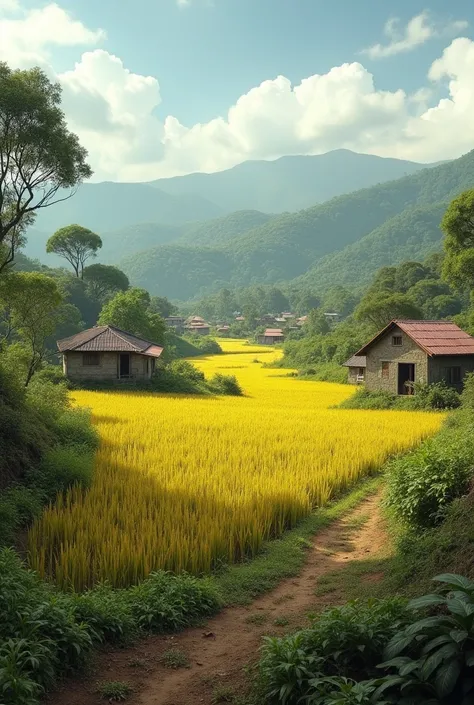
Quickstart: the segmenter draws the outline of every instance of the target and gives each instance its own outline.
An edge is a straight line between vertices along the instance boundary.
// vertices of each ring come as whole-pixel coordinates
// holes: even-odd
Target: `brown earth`
[[[336,583],[324,594],[315,595],[315,589],[322,576],[342,570],[349,564],[375,558],[385,552],[388,541],[379,509],[380,496],[372,496],[363,501],[356,509],[318,534],[315,538],[302,571],[296,578],[283,580],[277,588],[254,601],[250,606],[227,608],[200,628],[193,628],[172,636],[155,636],[142,639],[133,647],[120,650],[112,650],[99,656],[88,679],[67,681],[60,690],[49,698],[50,705],[99,705],[102,701],[97,691],[97,683],[104,681],[127,681],[134,689],[128,701],[131,705],[212,705],[218,702],[234,702],[234,696],[243,694],[249,679],[244,670],[257,659],[262,636],[280,634],[306,625],[308,612],[317,612],[326,606],[338,604],[351,594],[350,584]],[[162,665],[162,655],[170,649],[178,649],[186,655],[190,667],[173,670]],[[378,571],[363,576],[368,588],[384,576]]]

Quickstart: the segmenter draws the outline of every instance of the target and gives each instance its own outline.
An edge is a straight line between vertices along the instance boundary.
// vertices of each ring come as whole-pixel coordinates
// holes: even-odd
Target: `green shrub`
[[[414,384],[414,395],[409,398],[411,408],[418,409],[428,409],[441,410],[458,408],[461,403],[461,398],[456,390],[448,386],[443,382],[429,384]]]
[[[117,702],[126,700],[133,691],[132,687],[128,682],[118,681],[110,681],[99,684],[98,691],[101,697],[110,701]]]
[[[213,338],[209,336],[187,336],[187,338],[192,344],[195,347],[199,350],[201,355],[211,355],[220,354],[223,352],[218,342]]]
[[[65,384],[55,384],[51,382],[38,379],[34,376],[27,390],[26,400],[28,405],[49,427],[53,427],[57,419],[69,406],[69,401],[68,390]]]
[[[209,383],[210,390],[217,394],[239,396],[244,394],[236,377],[232,375],[227,375],[216,373],[211,379]]]
[[[471,373],[465,376],[463,391],[461,395],[461,403],[464,408],[474,410],[474,373]]]
[[[76,448],[67,446],[58,446],[46,452],[41,461],[37,470],[32,473],[30,480],[31,484],[41,491],[48,500],[52,500],[58,492],[64,491],[76,484],[86,487],[91,483],[93,468],[93,455],[89,453],[78,453]]]
[[[437,437],[429,439],[412,452],[393,461],[389,467],[387,475],[387,505],[392,507],[399,519],[414,527],[427,527],[434,526],[442,520],[445,510],[453,500],[466,492],[473,473],[474,459],[474,439],[472,435],[472,425],[444,429]]]
[[[98,447],[99,443],[99,436],[91,421],[91,415],[89,410],[82,408],[76,408],[67,410],[60,415],[55,424],[55,432],[60,443],[65,445],[79,447],[80,449],[92,451]]]
[[[42,507],[42,502],[39,493],[31,488],[18,484],[10,487],[3,491],[0,501],[0,546],[11,545],[15,542],[16,535],[19,529],[31,521],[40,514]]]
[[[86,623],[89,627],[95,641],[102,642],[123,644],[128,643],[136,637],[139,632],[138,624],[130,609],[126,591],[114,589],[106,584],[100,584],[83,594],[71,596],[74,602],[74,613],[77,621]]]
[[[355,394],[340,404],[340,408],[353,409],[381,410],[393,408],[396,403],[397,397],[387,392],[381,390],[372,392],[363,387],[359,387],[356,391]]]
[[[447,386],[444,382],[429,384],[414,384],[414,395],[395,395],[382,390],[370,391],[363,387],[358,388],[354,395],[340,404],[340,408],[377,410],[392,409],[421,410],[437,410],[454,409],[460,406],[461,398],[456,390]]]

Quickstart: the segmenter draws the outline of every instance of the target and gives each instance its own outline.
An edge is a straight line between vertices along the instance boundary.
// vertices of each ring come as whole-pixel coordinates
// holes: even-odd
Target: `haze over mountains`
[[[274,162],[250,162],[217,174],[197,174],[145,184],[87,184],[69,201],[43,212],[36,224],[39,230],[46,216],[54,226],[41,233],[32,233],[26,254],[37,256],[46,263],[55,264],[40,252],[49,234],[59,225],[76,221],[97,230],[105,242],[99,261],[118,263],[129,276],[133,284],[146,287],[152,293],[183,300],[202,296],[226,286],[235,288],[260,283],[291,283],[320,293],[337,283],[360,289],[380,266],[415,258],[419,259],[440,248],[439,222],[448,201],[463,190],[474,186],[474,151],[456,160],[427,168],[419,164],[356,154],[341,150],[317,157],[286,157]],[[296,212],[281,212],[312,197],[313,206]],[[273,207],[273,214],[264,212],[255,207],[263,203]],[[111,226],[101,229],[94,225],[94,220]],[[63,206],[72,210],[57,214],[56,209]],[[368,182],[372,184],[369,188],[358,188]]]

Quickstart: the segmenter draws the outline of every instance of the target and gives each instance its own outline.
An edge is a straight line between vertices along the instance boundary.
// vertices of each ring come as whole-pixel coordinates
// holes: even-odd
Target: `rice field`
[[[129,586],[160,567],[175,572],[207,573],[220,563],[234,562],[256,553],[266,539],[278,537],[283,531],[365,475],[377,469],[390,454],[408,448],[439,428],[441,415],[415,412],[338,410],[331,408],[354,392],[350,386],[303,381],[283,375],[288,371],[262,367],[280,353],[230,340],[221,342],[226,354],[193,361],[208,375],[218,372],[237,375],[246,397],[204,397],[124,392],[75,392],[74,402],[91,408],[101,437],[92,486],[87,492],[75,487],[45,511],[29,531],[30,564],[44,576],[52,577],[60,586],[82,590],[104,579],[116,586]]]

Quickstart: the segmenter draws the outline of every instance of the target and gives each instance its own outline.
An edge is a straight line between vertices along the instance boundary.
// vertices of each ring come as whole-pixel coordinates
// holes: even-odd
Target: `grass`
[[[281,616],[274,619],[273,624],[275,626],[283,627],[288,625],[289,624],[289,620],[287,617]]]
[[[257,613],[250,615],[246,617],[245,622],[248,624],[253,624],[257,626],[259,626],[265,624],[268,620],[268,616],[267,614],[262,612],[263,613]]]
[[[225,703],[235,703],[235,693],[234,689],[230,686],[226,685],[219,685],[214,687],[211,700],[212,704]]]
[[[132,686],[128,683],[123,681],[107,681],[98,685],[98,692],[102,698],[117,702],[126,700],[130,696],[133,691]]]
[[[274,588],[284,579],[297,575],[305,561],[307,551],[311,545],[310,538],[357,506],[361,501],[378,490],[381,482],[380,476],[362,482],[338,500],[318,510],[303,520],[293,529],[287,532],[279,539],[266,542],[261,552],[250,561],[228,567],[220,574],[215,577],[215,583],[225,605],[248,605],[258,596]],[[290,594],[285,599],[293,599]]]
[[[177,648],[171,648],[163,653],[161,660],[164,666],[171,669],[187,668],[191,667],[188,658],[185,653],[181,650]]]

